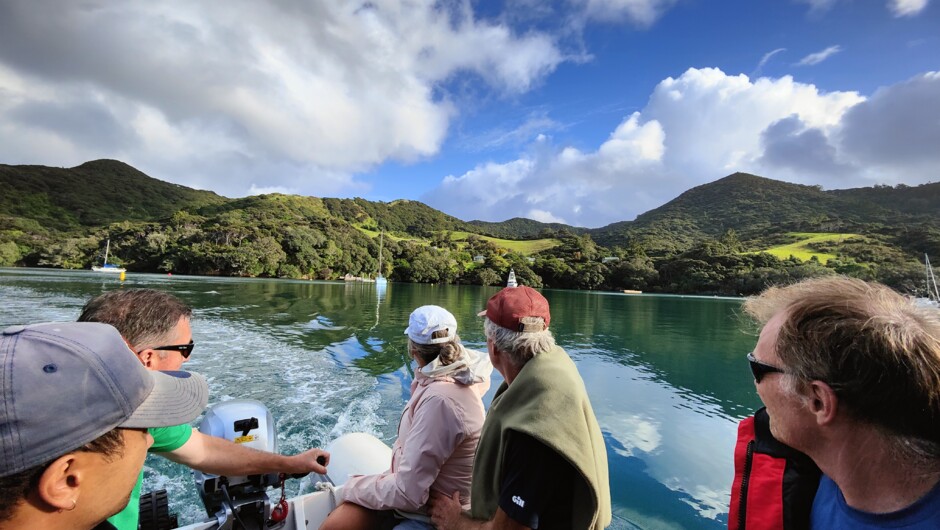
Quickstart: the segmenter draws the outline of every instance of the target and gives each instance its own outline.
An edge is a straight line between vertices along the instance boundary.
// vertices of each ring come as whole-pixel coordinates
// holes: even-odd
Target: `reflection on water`
[[[409,313],[418,305],[435,304],[449,308],[460,324],[459,334],[470,349],[486,350],[478,312],[497,288],[392,284],[378,290],[375,284],[205,278],[133,274],[125,281],[89,273],[0,268],[0,326],[51,320],[74,320],[87,299],[106,290],[137,287],[165,288],[194,306],[194,338],[198,346],[185,368],[207,375],[213,403],[233,398],[254,398],[268,404],[278,421],[280,450],[293,453],[311,446],[322,446],[345,432],[368,431],[391,443],[401,410],[408,397],[412,373],[406,356],[403,332]],[[637,296],[545,290],[552,307],[552,330],[580,368],[607,443],[615,521],[611,528],[723,528],[726,522],[736,421],[759,405],[742,355],[755,343],[755,333],[740,321],[740,300],[689,297]],[[149,457],[145,489],[167,488],[183,523],[203,518],[188,470],[158,457]],[[290,481],[289,495],[310,490],[309,481]],[[501,378],[494,372],[494,385],[484,400],[488,403]]]

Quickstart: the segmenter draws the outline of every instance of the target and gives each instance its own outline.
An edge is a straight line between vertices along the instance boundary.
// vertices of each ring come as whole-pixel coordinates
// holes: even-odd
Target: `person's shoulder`
[[[172,437],[177,437],[184,433],[190,433],[192,430],[192,426],[188,424],[177,425],[164,427],[153,427],[148,429],[149,433],[153,436],[155,440],[159,438]]]
[[[187,424],[166,427],[152,428],[148,429],[154,441],[149,451],[152,452],[165,452],[172,451],[180,447],[192,437],[194,431],[191,425]]]

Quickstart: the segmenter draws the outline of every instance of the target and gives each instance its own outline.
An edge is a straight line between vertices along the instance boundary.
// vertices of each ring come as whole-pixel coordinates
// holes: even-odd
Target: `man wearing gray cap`
[[[6,328],[0,335],[0,521],[0,530],[31,528],[89,530],[125,506],[152,440],[145,429],[189,422],[201,413],[208,401],[207,382],[196,373],[147,371],[133,356],[121,336],[112,326],[95,323],[49,323]]]
[[[487,412],[473,466],[469,517],[461,514],[458,494],[448,496],[433,492],[430,513],[435,526],[441,530],[462,530],[481,529],[600,530],[612,522],[606,447],[578,370],[565,351],[556,345],[549,328],[551,318],[548,301],[534,289],[522,286],[505,288],[488,300],[484,327],[491,363],[506,379],[497,391]]]

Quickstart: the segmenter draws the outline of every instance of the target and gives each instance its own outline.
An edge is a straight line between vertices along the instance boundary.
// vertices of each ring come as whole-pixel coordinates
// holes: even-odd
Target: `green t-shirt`
[[[192,427],[188,424],[174,426],[148,429],[154,440],[148,452],[168,452],[176,450],[185,444],[190,438],[192,434]],[[111,517],[107,520],[118,530],[137,530],[139,521],[139,507],[143,475],[142,469],[132,491],[128,504],[122,511]]]

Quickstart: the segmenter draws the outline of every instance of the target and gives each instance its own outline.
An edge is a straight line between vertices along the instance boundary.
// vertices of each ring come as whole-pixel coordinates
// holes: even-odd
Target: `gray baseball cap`
[[[163,427],[189,423],[203,411],[208,401],[207,383],[201,375],[185,372],[160,372],[147,370],[129,348],[116,329],[107,324],[87,322],[67,322],[8,327],[0,335],[0,476],[6,476],[32,468],[81,447],[117,427],[132,428]]]

